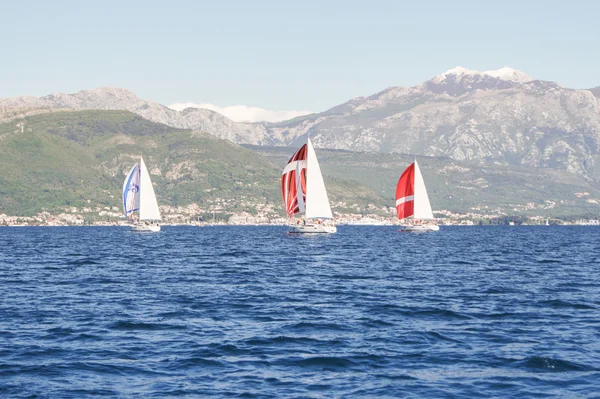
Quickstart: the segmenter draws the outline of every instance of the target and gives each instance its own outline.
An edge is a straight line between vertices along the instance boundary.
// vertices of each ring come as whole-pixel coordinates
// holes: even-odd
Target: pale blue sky
[[[186,1],[97,1],[23,1],[3,2],[0,11],[0,97],[68,92],[103,86],[127,87],[143,98],[167,104],[182,101],[214,103],[221,106],[243,104],[275,110],[291,109],[321,111],[360,95],[369,95],[390,86],[418,84],[456,65],[478,70],[496,69],[506,65],[519,69],[536,78],[555,81],[567,87],[588,88],[600,85],[600,32],[598,28],[600,2],[590,1],[357,1]]]

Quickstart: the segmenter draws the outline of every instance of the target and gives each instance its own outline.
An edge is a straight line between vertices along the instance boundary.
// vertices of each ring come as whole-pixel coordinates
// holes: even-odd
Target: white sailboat
[[[286,212],[290,218],[290,232],[299,233],[335,233],[337,229],[333,221],[333,217],[319,164],[313,147],[309,137],[306,143],[292,156],[282,173],[281,183],[282,197]],[[295,214],[302,218],[294,218]]]
[[[132,229],[136,231],[145,231],[158,232],[161,228],[159,222],[161,218],[155,194],[147,168],[142,157],[140,157],[140,162],[135,164],[125,179],[123,186],[123,204],[125,217],[128,217],[133,224]]]
[[[439,227],[435,222],[424,181],[418,164],[415,158],[415,162],[408,166],[402,174],[398,182],[396,190],[396,207],[399,220],[403,223],[402,228],[403,231],[438,231]]]

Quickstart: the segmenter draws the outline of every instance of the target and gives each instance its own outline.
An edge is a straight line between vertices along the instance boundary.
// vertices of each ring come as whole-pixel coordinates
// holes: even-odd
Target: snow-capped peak
[[[177,111],[181,111],[187,108],[209,109],[227,117],[232,120],[238,122],[277,122],[291,119],[300,116],[312,113],[311,111],[286,110],[280,111],[267,110],[262,108],[243,105],[238,105],[221,107],[211,104],[199,104],[186,102],[184,103],[175,103],[168,106],[170,108]]]
[[[498,78],[504,80],[512,81],[517,82],[521,82],[521,83],[530,81],[534,80],[532,77],[516,69],[504,66],[506,67],[501,68],[497,70],[482,72],[484,74]]]
[[[444,81],[449,75],[454,75],[458,77],[468,75],[474,75],[481,74],[481,72],[476,71],[467,69],[461,66],[456,67],[448,70],[443,73],[436,76],[431,80],[437,83]]]
[[[448,76],[454,76],[457,78],[463,78],[467,76],[490,76],[502,80],[522,83],[534,80],[532,77],[516,69],[505,66],[497,70],[492,70],[483,72],[472,70],[459,66],[448,70],[430,80],[435,83],[440,83],[446,80]]]

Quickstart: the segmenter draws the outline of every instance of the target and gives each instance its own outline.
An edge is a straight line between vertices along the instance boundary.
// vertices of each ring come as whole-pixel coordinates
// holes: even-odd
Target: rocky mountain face
[[[568,89],[552,82],[536,80],[520,71],[507,67],[492,71],[479,72],[457,67],[441,74],[420,85],[409,87],[391,87],[368,97],[359,97],[323,112],[276,123],[238,123],[207,109],[189,108],[177,111],[157,103],[141,99],[128,90],[109,88],[86,90],[73,94],[52,94],[41,98],[27,97],[0,100],[0,110],[17,107],[34,112],[56,108],[85,109],[123,109],[131,111],[149,120],[178,128],[199,130],[239,144],[268,145],[296,145],[309,134],[317,147],[371,152],[402,153],[429,156],[446,156],[459,161],[494,162],[502,164],[550,168],[568,171],[592,178],[600,178],[600,88],[585,90]]]
[[[400,153],[431,156],[447,156],[455,160],[490,161],[508,165],[555,168],[593,177],[600,175],[597,167],[600,148],[600,101],[591,90],[576,90],[564,88],[555,83],[536,80],[517,70],[505,68],[495,71],[479,72],[457,67],[437,76],[421,85],[410,87],[392,87],[371,96],[358,98],[322,113],[281,123],[270,127],[272,137],[281,138],[286,145],[309,133],[316,146],[357,151]]]

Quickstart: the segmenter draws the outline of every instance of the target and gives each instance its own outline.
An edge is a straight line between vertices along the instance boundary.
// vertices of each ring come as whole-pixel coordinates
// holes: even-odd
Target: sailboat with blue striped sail
[[[131,221],[133,230],[138,231],[146,231],[157,232],[161,229],[160,224],[161,216],[156,197],[147,168],[142,157],[140,157],[140,162],[136,163],[128,174],[123,185],[123,207],[125,216]]]

